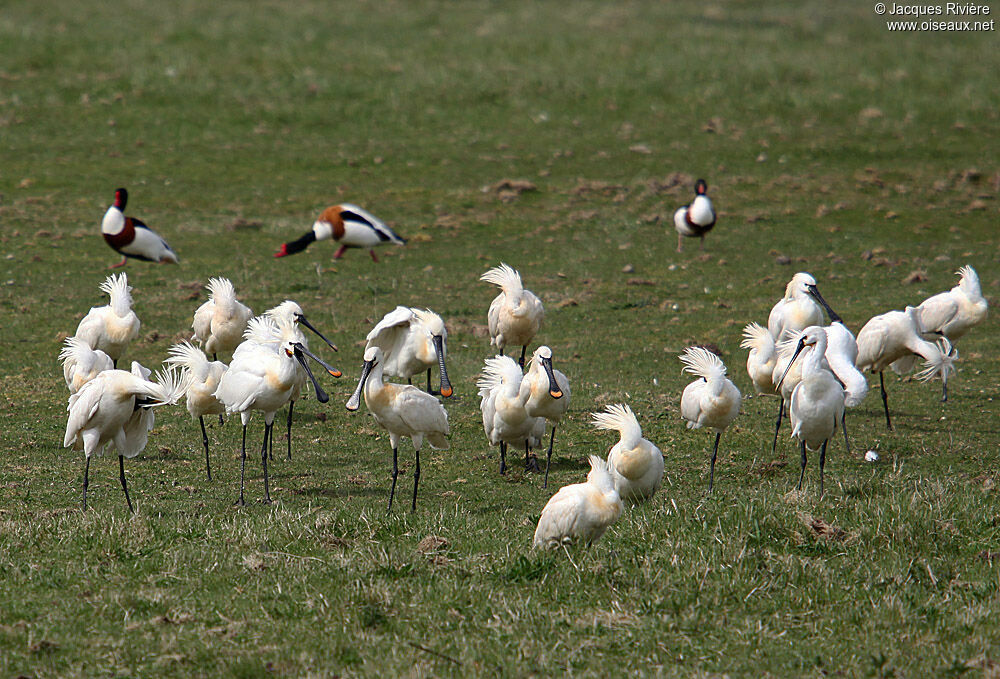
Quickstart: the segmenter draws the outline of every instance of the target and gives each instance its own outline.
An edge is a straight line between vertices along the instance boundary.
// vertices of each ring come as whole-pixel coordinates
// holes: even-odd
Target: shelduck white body
[[[924,360],[924,369],[917,374],[917,378],[924,381],[940,376],[945,389],[949,375],[955,371],[954,363],[958,354],[944,336],[935,343],[925,340],[921,335],[922,329],[919,322],[916,308],[908,306],[904,311],[894,310],[871,318],[857,334],[858,355],[856,363],[859,370],[879,373],[881,391],[886,420],[887,428],[892,429],[884,383],[883,371],[895,362],[915,354]]]
[[[207,286],[211,297],[196,310],[192,325],[194,332],[193,338],[199,342],[203,350],[217,359],[219,354],[231,354],[242,341],[248,322],[253,316],[252,310],[238,300],[232,282],[225,278],[211,278]]]
[[[111,358],[115,366],[129,344],[138,337],[140,322],[132,308],[131,288],[128,284],[126,273],[108,276],[99,288],[109,295],[110,303],[105,306],[91,308],[87,315],[79,323],[75,335],[93,349],[101,350]]]
[[[430,370],[437,367],[440,375],[441,395],[447,398],[453,393],[445,365],[447,350],[447,332],[443,321],[439,315],[430,310],[397,306],[394,310],[386,314],[366,336],[366,350],[377,345],[383,352],[383,374],[408,379],[424,371],[428,371],[428,391],[430,391]]]
[[[123,266],[129,257],[151,262],[178,263],[178,257],[164,239],[137,218],[125,216],[124,211],[129,197],[125,188],[118,188],[115,192],[115,201],[107,211],[102,221],[102,234],[109,246],[124,256],[122,261],[115,266]]]
[[[507,345],[523,347],[520,362],[523,367],[527,347],[540,329],[544,316],[544,308],[538,297],[530,291],[524,288],[519,273],[504,262],[497,267],[489,270],[480,276],[480,280],[497,285],[502,290],[491,303],[488,314],[488,327],[492,345],[501,355]]]
[[[816,287],[816,281],[809,273],[800,272],[795,274],[786,286],[784,297],[773,306],[768,318],[768,329],[775,341],[780,341],[788,336],[811,326],[820,326],[823,322],[823,309],[811,295],[809,290]]]
[[[432,448],[445,451],[450,447],[447,437],[450,432],[446,410],[435,397],[413,386],[383,382],[383,353],[378,346],[366,348],[361,378],[355,390],[346,405],[347,410],[354,411],[359,408],[362,392],[367,408],[379,425],[388,432],[393,453],[392,487],[390,492],[389,507],[391,511],[398,472],[398,445],[401,437],[410,437],[415,449],[416,460],[411,511],[415,511],[420,470],[419,453],[425,439]]]
[[[569,409],[571,396],[569,380],[562,372],[552,367],[552,350],[547,346],[542,345],[535,350],[528,364],[528,370],[522,378],[519,389],[519,398],[525,398],[525,410],[529,416],[543,419],[551,424],[550,442],[548,447],[545,480],[543,487],[547,487],[547,482],[555,431],[562,418]]]
[[[801,489],[807,458],[806,450],[820,451],[820,496],[823,494],[825,456],[827,444],[843,417],[845,405],[845,391],[831,371],[822,366],[827,348],[827,335],[823,327],[811,326],[802,332],[792,359],[793,363],[806,346],[813,348],[802,360],[802,379],[792,392],[789,409],[793,438],[800,440],[801,456],[801,468],[798,489]]]
[[[345,203],[326,208],[314,223],[311,230],[295,241],[282,244],[275,257],[282,257],[300,252],[316,241],[332,239],[340,245],[334,256],[338,260],[348,248],[363,248],[368,250],[374,262],[378,261],[373,248],[385,244],[405,245],[406,241],[380,220],[356,205]]]
[[[608,464],[598,456],[590,455],[589,460],[591,467],[586,482],[565,486],[552,496],[543,509],[534,535],[533,544],[535,548],[549,549],[579,541],[588,546],[603,535],[609,527],[617,521],[623,510],[623,503],[608,468]]]
[[[768,330],[756,322],[746,325],[743,331],[743,338],[740,347],[749,350],[747,361],[747,371],[755,390],[756,394],[775,394],[776,390],[774,385],[773,374],[777,358],[777,352],[774,339]]]
[[[525,406],[530,394],[529,390],[521,390],[522,370],[512,358],[502,355],[486,359],[483,372],[477,382],[481,399],[481,409],[484,431],[491,446],[498,445],[501,453],[500,474],[506,473],[506,450],[508,445],[525,446],[525,469],[532,469],[529,450],[539,444],[544,433],[545,419],[529,415]]]
[[[685,366],[683,370],[702,378],[687,385],[682,393],[681,402],[681,415],[687,422],[688,428],[709,427],[716,433],[715,442],[711,459],[709,491],[711,491],[714,481],[714,470],[721,433],[729,426],[739,413],[741,402],[740,392],[726,376],[726,367],[718,356],[702,347],[689,347],[679,358]]]
[[[69,337],[64,342],[64,346],[60,352],[59,358],[62,362],[65,382],[71,394],[77,393],[82,386],[104,371],[113,369],[114,365],[112,360],[104,351],[92,349],[87,342],[77,337]]]
[[[133,510],[124,475],[124,458],[132,458],[144,449],[148,433],[153,423],[152,413],[148,408],[176,403],[186,387],[176,371],[168,370],[157,374],[155,383],[145,379],[150,373],[137,363],[133,363],[131,372],[113,369],[103,371],[70,396],[67,409],[69,414],[64,439],[64,448],[81,444],[87,460],[84,481],[84,509],[86,505],[90,457],[104,453],[108,444],[112,444],[120,459],[120,478],[130,511]]]
[[[654,495],[661,483],[664,469],[663,455],[658,447],[643,437],[641,428],[634,413],[628,405],[616,404],[606,406],[604,412],[592,413],[592,424],[598,429],[618,432],[621,438],[611,449],[607,458],[607,466],[615,487],[622,500],[639,503]]]
[[[185,391],[186,405],[189,414],[200,423],[203,444],[205,452],[207,479],[211,480],[208,439],[204,423],[204,415],[222,415],[225,411],[225,404],[214,396],[223,375],[228,367],[220,361],[209,361],[207,356],[199,349],[188,342],[184,342],[173,346],[168,351],[169,357],[165,363],[180,367],[188,385]]]

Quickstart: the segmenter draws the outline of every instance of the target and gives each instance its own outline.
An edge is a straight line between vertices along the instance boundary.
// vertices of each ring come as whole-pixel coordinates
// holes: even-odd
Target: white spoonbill
[[[545,422],[544,418],[529,416],[525,406],[531,392],[521,390],[522,371],[514,360],[506,356],[498,356],[486,359],[483,372],[477,382],[481,399],[480,405],[485,434],[491,446],[498,445],[500,449],[500,474],[506,474],[506,451],[508,445],[525,446],[525,471],[537,471],[537,460],[530,455],[531,448],[539,444],[544,433]]]
[[[809,290],[816,287],[816,281],[813,276],[805,272],[797,272],[786,286],[784,297],[775,304],[769,314],[768,321],[768,329],[775,341],[780,341],[788,336],[811,326],[821,326],[823,321],[823,310],[811,295]]]
[[[857,334],[858,356],[856,364],[859,369],[878,373],[887,428],[892,430],[883,373],[885,369],[898,360],[915,354],[924,360],[924,369],[917,374],[918,380],[927,381],[938,375],[944,384],[955,369],[954,364],[957,354],[947,339],[942,337],[936,344],[926,340],[921,335],[922,330],[915,307],[908,306],[904,311],[894,310],[871,318]]]
[[[124,459],[135,457],[145,446],[147,434],[152,425],[151,413],[146,414],[148,408],[176,403],[186,387],[176,371],[168,370],[157,373],[155,383],[143,378],[149,373],[137,363],[133,363],[133,373],[114,369],[104,371],[82,386],[80,390],[69,397],[67,426],[64,438],[64,448],[81,443],[86,457],[86,463],[83,488],[83,505],[86,510],[90,460],[92,456],[102,454],[109,442],[119,454],[120,480],[130,512],[134,512],[128,491],[124,471]]]
[[[383,381],[383,353],[377,346],[366,348],[361,376],[357,387],[346,404],[348,411],[355,411],[359,408],[361,396],[363,392],[366,405],[378,424],[388,432],[393,452],[392,486],[390,492],[388,511],[391,511],[398,473],[398,446],[401,436],[410,437],[415,449],[416,461],[414,471],[414,482],[411,511],[415,511],[420,470],[420,460],[419,453],[425,437],[432,448],[447,451],[449,428],[447,412],[437,398],[411,385],[388,383]]]
[[[77,337],[72,337],[64,339],[64,345],[59,354],[59,359],[62,363],[65,382],[71,394],[77,393],[82,386],[91,380],[102,371],[113,369],[113,361],[107,354],[99,350],[92,349],[87,342]]]
[[[827,346],[825,358],[830,368],[845,390],[845,414],[840,424],[843,430],[846,452],[851,453],[846,427],[846,408],[855,407],[863,401],[869,390],[867,379],[856,366],[858,347],[855,337],[846,326],[841,318],[829,305],[814,286],[809,292],[825,309],[830,320],[830,325],[824,327],[827,337]]]
[[[504,262],[481,275],[480,280],[494,284],[502,289],[490,304],[488,315],[488,327],[492,345],[502,355],[507,345],[523,346],[519,363],[523,369],[527,347],[540,329],[544,315],[543,305],[536,295],[523,287],[522,281],[518,272]]]
[[[592,454],[589,458],[591,469],[585,482],[563,487],[552,496],[543,509],[534,535],[533,544],[535,548],[551,549],[578,541],[584,542],[588,546],[603,535],[609,527],[617,521],[623,510],[623,502],[617,490],[606,461]]]
[[[787,333],[784,339],[777,343],[777,358],[774,369],[773,378],[778,393],[781,398],[776,423],[774,437],[772,445],[772,454],[776,452],[777,443],[784,413],[789,407],[792,394],[802,377],[802,368],[803,362],[793,363],[793,357],[804,330]],[[824,355],[820,360],[821,367],[832,372],[832,371]],[[805,351],[809,352],[814,350],[813,345],[807,345]]]
[[[205,352],[211,354],[214,360],[218,360],[218,354],[231,354],[242,341],[247,324],[253,316],[252,310],[237,299],[233,284],[228,278],[210,278],[207,288],[211,297],[196,310],[192,325],[194,332],[193,339],[197,340]]]
[[[953,343],[967,333],[971,328],[985,320],[988,314],[988,304],[981,291],[979,277],[971,266],[966,265],[955,273],[961,277],[959,284],[948,291],[931,296],[916,307],[916,316],[923,333],[933,333],[942,335]],[[895,361],[891,367],[899,374],[904,374],[912,369],[916,357],[912,356]],[[947,401],[947,384],[944,380],[943,385],[942,402]]]
[[[109,275],[99,288],[110,296],[110,304],[100,307],[93,307],[78,325],[75,336],[88,344],[91,348],[100,350],[109,355],[115,367],[130,342],[138,337],[140,322],[132,308],[131,288],[128,283],[126,274]]]
[[[592,424],[598,429],[618,432],[621,438],[610,450],[607,460],[608,471],[614,482],[615,488],[623,500],[638,503],[654,495],[661,483],[664,469],[663,455],[658,447],[643,437],[641,429],[636,417],[628,405],[615,404],[606,406],[604,412],[592,413]]]
[[[544,345],[536,349],[529,363],[529,368],[522,379],[519,388],[519,396],[523,398],[526,392],[525,409],[529,417],[542,418],[551,424],[551,430],[543,488],[547,488],[547,482],[552,453],[555,430],[564,414],[568,411],[571,396],[569,380],[562,372],[554,369],[552,365],[552,350]]]
[[[102,234],[108,245],[123,256],[122,260],[111,268],[124,266],[129,258],[155,262],[178,263],[177,256],[166,241],[139,219],[123,215],[128,199],[127,189],[119,188],[115,190],[115,201],[107,211],[102,221]]]
[[[799,438],[801,453],[801,469],[797,490],[801,490],[807,459],[807,450],[820,451],[820,497],[824,492],[824,469],[827,444],[842,419],[845,405],[845,394],[843,388],[832,372],[821,366],[827,347],[827,335],[823,328],[812,325],[802,333],[792,358],[792,364],[806,346],[814,347],[803,360],[801,380],[792,393],[789,409],[789,415],[792,427],[792,438]]]
[[[270,503],[267,463],[268,445],[276,411],[288,402],[297,383],[299,364],[313,382],[317,400],[324,403],[330,399],[316,381],[304,358],[309,357],[321,365],[333,376],[339,377],[340,373],[314,355],[300,343],[285,338],[290,332],[283,321],[258,316],[249,322],[247,332],[248,339],[237,348],[229,368],[222,376],[214,396],[225,404],[227,413],[239,413],[242,421],[241,472],[241,490],[237,504],[244,505],[244,489],[246,454],[246,430],[253,410],[262,411],[265,419],[265,431],[261,450],[264,479],[264,503]]]
[[[222,415],[225,411],[225,404],[216,398],[214,394],[227,367],[224,363],[217,361],[210,361],[202,351],[187,341],[173,346],[168,351],[169,357],[165,363],[182,368],[188,386],[185,392],[187,409],[192,418],[198,419],[201,429],[203,446],[205,453],[207,479],[211,481],[211,473],[208,438],[204,422],[204,415]]]
[[[711,201],[707,194],[707,184],[704,179],[698,179],[695,185],[695,196],[691,203],[680,208],[674,213],[674,223],[678,236],[678,252],[682,252],[682,242],[684,237],[697,237],[701,239],[701,247],[704,248],[704,237],[714,226],[716,222],[716,215]]]
[[[687,385],[682,393],[681,402],[681,415],[687,422],[688,428],[710,427],[716,434],[710,465],[710,477],[709,492],[714,486],[714,471],[721,434],[732,422],[740,411],[741,395],[738,389],[726,376],[726,367],[718,356],[702,347],[688,347],[679,358],[685,366],[682,370],[702,378]]]
[[[431,369],[438,368],[441,387],[439,394],[446,398],[451,396],[453,392],[447,373],[445,362],[447,350],[447,332],[443,321],[439,315],[430,310],[397,306],[394,310],[386,314],[367,335],[366,349],[377,345],[382,351],[384,359],[383,371],[385,375],[409,379],[426,370],[427,374],[427,391],[433,394],[431,387]]]
[[[348,248],[367,248],[373,261],[378,262],[373,247],[391,243],[398,245],[405,245],[406,241],[380,220],[356,205],[346,203],[326,208],[319,216],[309,231],[297,240],[282,244],[274,257],[282,257],[300,252],[316,241],[332,239],[340,245],[334,256],[338,260]]]
[[[321,338],[331,348],[337,352],[337,347],[309,322],[300,306],[292,300],[286,300],[277,306],[266,311],[264,315],[279,321],[279,328],[286,335],[285,339],[297,342],[307,349],[309,345],[305,334],[299,329],[299,325],[304,326]],[[297,374],[296,383],[289,400],[286,427],[287,459],[291,460],[291,432],[293,417],[294,403],[299,399],[302,389],[305,385],[307,376],[304,370],[297,366],[296,370]],[[271,443],[269,441],[269,457]]]
[[[755,322],[751,322],[743,330],[743,338],[739,347],[749,350],[747,361],[747,371],[755,390],[756,394],[775,394],[776,390],[773,381],[773,376],[777,355],[774,338],[766,328]]]

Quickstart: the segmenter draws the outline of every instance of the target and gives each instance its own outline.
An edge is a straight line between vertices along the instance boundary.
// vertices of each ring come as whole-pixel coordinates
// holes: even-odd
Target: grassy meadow
[[[679,416],[681,350],[694,343],[716,344],[744,396],[752,393],[738,339],[747,321],[763,322],[794,271],[811,271],[825,296],[856,333],[869,317],[953,287],[960,265],[974,265],[994,307],[1000,290],[1000,95],[997,33],[889,33],[869,3],[789,2],[258,2],[13,2],[0,11],[0,671],[4,677],[339,676],[1000,676],[1000,535],[997,313],[959,342],[959,372],[943,405],[939,386],[886,375],[896,430],[886,432],[877,387],[848,417],[852,454],[837,435],[827,456],[826,497],[818,498],[818,469],[811,459],[803,492],[793,492],[800,464],[787,429],[771,455],[775,399],[751,397],[722,441],[713,494],[706,494],[712,433],[686,430]],[[226,275],[256,312],[294,298],[341,350],[320,352],[345,374],[322,380],[332,401],[297,405],[293,460],[284,460],[283,427],[276,427],[271,506],[261,505],[260,416],[250,429],[246,508],[237,508],[240,430],[236,420],[210,426],[214,481],[207,483],[198,426],[181,406],[160,409],[146,452],[125,464],[136,514],[128,514],[113,456],[92,463],[88,512],[80,511],[84,456],[62,448],[67,393],[55,355],[89,307],[107,303],[98,286],[118,258],[99,236],[99,223],[118,185],[130,189],[128,210],[165,236],[182,259],[179,266],[127,265],[142,333],[125,356],[154,368],[185,337],[209,276]],[[502,260],[513,265],[547,308],[540,336],[572,383],[572,409],[557,433],[550,488],[514,463],[505,479],[482,431],[475,380],[489,351],[485,312],[496,291],[477,277]],[[364,335],[396,304],[429,306],[449,325],[451,450],[423,452],[419,508],[408,512],[413,454],[404,440],[396,507],[386,515],[392,455],[387,436],[366,413],[343,408],[359,376]],[[584,480],[587,454],[604,454],[616,439],[589,426],[589,413],[615,401],[629,403],[667,460],[664,484],[654,500],[627,511],[593,548],[541,554],[529,546],[542,507],[557,487]],[[271,258],[280,243],[302,235],[323,207],[340,202],[361,204],[410,240],[405,248],[380,248],[380,264],[355,249],[338,261],[326,242],[288,259]],[[720,219],[701,250],[693,240],[678,254],[671,213],[689,200],[697,177],[706,178]]]

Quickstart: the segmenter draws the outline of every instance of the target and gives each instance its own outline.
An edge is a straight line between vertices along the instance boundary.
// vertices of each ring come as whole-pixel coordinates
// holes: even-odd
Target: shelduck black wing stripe
[[[378,230],[374,224],[369,220],[363,216],[355,212],[348,210],[342,210],[340,214],[345,221],[352,221],[362,223],[377,231]]]
[[[131,221],[133,226],[137,228],[143,228],[149,230],[151,229],[143,222],[140,219],[132,217],[128,217]]]

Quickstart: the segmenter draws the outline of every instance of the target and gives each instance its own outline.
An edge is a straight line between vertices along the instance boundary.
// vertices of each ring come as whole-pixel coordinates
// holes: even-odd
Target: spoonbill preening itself
[[[971,328],[985,320],[988,314],[988,303],[982,294],[978,275],[971,266],[965,265],[957,273],[960,277],[959,284],[950,290],[933,295],[917,306],[915,314],[922,332],[942,335],[952,343],[966,334]],[[891,366],[898,375],[912,371],[915,355],[897,360]],[[947,401],[947,381],[942,382],[942,402]]]
[[[453,392],[447,373],[445,362],[447,350],[447,332],[443,321],[439,315],[430,310],[411,307],[397,306],[394,310],[386,314],[366,336],[366,349],[377,345],[383,352],[383,374],[410,380],[415,375],[427,371],[427,392],[433,394],[431,386],[431,372],[433,368],[438,368],[440,379],[440,395],[446,398],[451,396]]]
[[[252,310],[237,299],[233,284],[228,278],[210,278],[207,288],[211,297],[196,310],[192,325],[194,332],[193,339],[197,340],[205,352],[212,355],[213,360],[218,360],[218,354],[231,354],[242,341],[248,322],[253,316]]]
[[[681,397],[681,415],[687,422],[688,428],[708,427],[712,429],[716,435],[710,463],[710,474],[709,491],[711,492],[714,482],[714,471],[721,434],[732,422],[740,412],[741,398],[740,392],[726,376],[726,367],[718,356],[703,347],[689,347],[679,357],[684,366],[683,371],[696,375],[700,378],[686,386]]]
[[[113,360],[104,352],[90,347],[88,343],[77,337],[69,337],[64,340],[64,345],[58,357],[62,363],[65,382],[71,394],[78,392],[80,388],[101,372],[113,369]]]
[[[803,360],[801,380],[792,392],[789,408],[789,415],[792,427],[792,437],[799,439],[801,452],[801,470],[797,488],[801,491],[807,460],[807,450],[820,451],[820,498],[824,492],[824,470],[827,445],[843,418],[845,403],[844,389],[832,372],[822,366],[827,347],[827,335],[823,327],[811,326],[802,332],[789,367],[807,346],[812,348]]]
[[[571,395],[569,381],[565,374],[553,368],[552,361],[552,350],[547,346],[542,345],[536,349],[529,362],[529,368],[522,378],[519,389],[520,396],[527,394],[524,406],[528,416],[542,418],[551,424],[551,430],[543,488],[547,488],[547,482],[556,427],[569,408]]]
[[[611,449],[607,458],[608,471],[614,482],[615,488],[622,499],[634,503],[639,503],[653,496],[661,484],[664,468],[663,455],[657,446],[643,437],[641,428],[635,415],[628,405],[620,404],[606,405],[603,412],[592,413],[592,425],[598,429],[619,432],[620,439]]]
[[[111,268],[124,266],[129,258],[155,262],[178,263],[178,257],[166,241],[139,219],[123,215],[129,197],[126,188],[117,188],[114,201],[107,211],[102,221],[102,234],[107,244],[124,257],[122,260]]]
[[[540,443],[544,434],[545,418],[529,416],[526,406],[531,391],[521,391],[521,383],[524,377],[520,368],[512,358],[502,355],[486,359],[483,371],[477,382],[484,431],[491,446],[500,446],[500,474],[506,474],[506,451],[508,445],[523,446],[525,451],[525,471],[538,471],[537,460],[530,455],[531,449]]]
[[[189,414],[199,421],[205,455],[207,480],[212,481],[208,437],[204,422],[204,415],[223,415],[227,407],[214,394],[227,368],[225,364],[219,361],[209,361],[205,353],[187,341],[170,347],[166,363],[180,368],[187,384],[185,391],[186,405]]]
[[[89,345],[92,349],[101,350],[112,359],[113,366],[117,368],[117,362],[129,344],[138,337],[140,322],[132,308],[133,301],[126,274],[122,273],[108,276],[100,286],[101,290],[109,295],[109,305],[91,308],[78,325],[75,336]]]
[[[533,543],[534,548],[556,548],[562,545],[580,541],[588,546],[603,535],[609,527],[617,521],[623,511],[623,502],[617,490],[606,461],[592,454],[588,459],[591,467],[586,482],[564,486],[550,498],[543,509],[534,534]]]
[[[859,370],[879,373],[881,393],[887,428],[893,430],[888,406],[883,374],[884,370],[896,361],[916,355],[924,360],[924,369],[916,375],[919,380],[926,381],[938,376],[946,386],[948,376],[955,371],[954,362],[959,356],[947,339],[942,336],[936,343],[925,340],[921,335],[922,330],[915,307],[909,306],[903,311],[894,310],[871,318],[857,334],[858,356],[856,364]]]
[[[415,512],[420,471],[420,451],[425,437],[432,448],[447,451],[449,428],[447,412],[437,398],[412,385],[406,385],[383,382],[383,353],[378,346],[366,349],[360,378],[357,387],[346,404],[347,410],[356,411],[360,406],[360,399],[363,392],[366,405],[378,424],[388,432],[393,453],[392,483],[388,507],[391,512],[398,473],[398,446],[400,438],[405,436],[411,438],[415,451],[414,481],[411,510]]]
[[[334,259],[339,259],[348,248],[360,248],[367,249],[373,261],[378,262],[373,248],[387,244],[405,245],[406,241],[380,220],[365,210],[355,205],[345,203],[326,208],[319,216],[310,230],[297,240],[283,243],[278,251],[274,256],[279,258],[301,252],[314,242],[331,239],[340,245],[334,255]]]
[[[691,203],[680,208],[674,213],[674,223],[678,236],[678,252],[682,252],[683,237],[696,237],[701,239],[701,247],[704,248],[704,237],[714,226],[716,222],[716,214],[711,201],[707,194],[707,184],[704,179],[698,179],[695,185],[695,196]]]
[[[493,268],[481,275],[480,280],[496,285],[502,290],[491,302],[488,313],[488,327],[492,345],[502,355],[507,345],[523,347],[519,363],[523,369],[527,347],[540,329],[544,316],[544,308],[538,297],[529,290],[524,288],[519,273],[507,264],[502,263],[497,267]]]
[[[149,371],[137,363],[133,363],[132,372],[114,369],[103,371],[70,396],[67,409],[69,413],[64,439],[64,447],[81,444],[86,457],[83,491],[83,505],[86,510],[90,460],[92,456],[101,455],[110,443],[118,453],[120,473],[119,477],[130,512],[135,512],[129,496],[124,470],[124,459],[134,457],[145,448],[148,432],[154,426],[151,408],[176,403],[186,386],[176,370],[170,369],[157,373],[155,381],[148,381]]]

